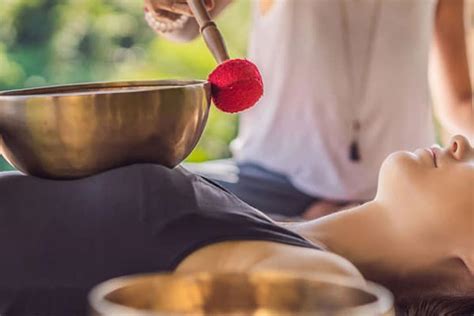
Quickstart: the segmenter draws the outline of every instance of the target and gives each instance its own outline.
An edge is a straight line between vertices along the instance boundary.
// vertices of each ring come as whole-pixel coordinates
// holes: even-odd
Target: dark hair
[[[424,316],[453,315],[460,315],[465,316],[474,315],[474,296],[431,296],[416,300],[398,303],[396,306],[396,312],[397,316]]]
[[[437,275],[433,272],[427,271],[420,271],[403,275],[403,277],[394,277],[385,280],[395,297],[396,316],[426,316],[451,315],[474,316],[474,278],[461,260],[457,258],[446,260],[444,267],[456,267],[462,274],[456,274],[455,278],[451,275]]]

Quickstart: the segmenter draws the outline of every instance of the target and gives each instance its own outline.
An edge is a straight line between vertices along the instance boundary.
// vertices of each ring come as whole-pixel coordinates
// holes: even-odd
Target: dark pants
[[[230,160],[219,160],[202,163],[195,163],[185,164],[185,167],[193,172],[212,179],[236,195],[245,202],[277,219],[291,218],[298,217],[313,203],[320,199],[308,195],[295,188],[287,177],[283,175],[269,170],[256,164],[250,163],[236,163]]]

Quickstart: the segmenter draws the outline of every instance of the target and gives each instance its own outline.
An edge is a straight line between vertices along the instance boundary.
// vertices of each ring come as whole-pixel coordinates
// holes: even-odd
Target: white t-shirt
[[[231,145],[236,160],[257,163],[271,170],[287,175],[296,187],[307,194],[330,199],[353,200],[366,200],[374,197],[380,165],[387,155],[398,150],[411,150],[432,145],[435,140],[428,80],[428,60],[436,4],[436,0],[382,0],[374,36],[367,85],[366,99],[360,104],[347,104],[350,94],[344,39],[341,9],[336,0],[275,0],[275,4],[265,16],[261,16],[257,7],[250,44],[249,59],[256,63],[261,71],[265,86],[265,95],[256,106],[242,114],[238,138]],[[362,80],[363,70],[367,63],[369,33],[376,0],[347,1],[348,27],[351,38],[350,52],[355,80]],[[358,113],[361,123],[359,142],[362,161],[354,162],[349,159],[349,148],[352,138],[351,125],[354,113]]]

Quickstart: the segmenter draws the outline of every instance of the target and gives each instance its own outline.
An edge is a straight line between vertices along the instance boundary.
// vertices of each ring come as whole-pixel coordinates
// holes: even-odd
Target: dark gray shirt
[[[263,240],[316,249],[317,247],[302,237],[277,225],[263,214],[239,200],[232,194],[206,179],[192,174],[180,167],[171,170],[157,165],[143,164],[116,169],[92,177],[71,181],[56,181],[33,178],[16,172],[0,173],[0,315],[78,315],[86,313],[86,293],[95,285],[105,280],[124,275],[153,272],[173,271],[186,256],[204,246],[221,241],[238,240]]]

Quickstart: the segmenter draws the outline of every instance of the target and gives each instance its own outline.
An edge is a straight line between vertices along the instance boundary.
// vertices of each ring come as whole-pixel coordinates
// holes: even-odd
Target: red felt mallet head
[[[263,94],[263,83],[261,75],[256,65],[249,61],[244,59],[230,59],[221,64],[209,75],[208,80],[211,84],[212,90],[212,97],[215,105],[221,110],[225,112],[234,113],[245,110],[251,107],[260,99]]]
[[[254,105],[260,98],[263,94],[263,83],[261,75],[258,69],[254,64],[247,60],[241,59],[230,59],[227,52],[224,41],[216,25],[212,20],[202,0],[186,0],[200,28],[203,38],[214,57],[219,64],[217,68],[209,75],[208,80],[211,84],[212,90],[212,97],[215,104],[221,111],[233,113],[242,111]]]

